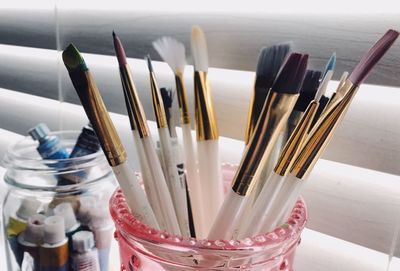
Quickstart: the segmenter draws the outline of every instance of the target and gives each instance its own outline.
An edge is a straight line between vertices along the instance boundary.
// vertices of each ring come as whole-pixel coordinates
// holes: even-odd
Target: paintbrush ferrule
[[[164,105],[161,94],[158,87],[154,72],[150,72],[150,81],[152,96],[152,101],[154,109],[157,126],[159,128],[163,128],[168,127],[168,124],[164,108]]]
[[[342,119],[358,89],[358,86],[354,85],[348,80],[340,91],[345,94],[342,99],[339,100],[326,111],[309,134],[290,171],[292,175],[300,179],[304,179],[309,175],[315,164],[322,154]]]
[[[194,76],[194,85],[195,107],[196,133],[198,141],[212,140],[216,140],[219,136],[214,108],[210,91],[207,80],[207,72],[201,71],[195,71]]]
[[[244,156],[237,171],[232,184],[232,188],[234,192],[242,196],[244,196],[251,192],[251,190],[255,183],[253,180],[257,172],[260,172],[263,167],[265,167],[269,157],[274,147],[275,143],[287,120],[300,94],[295,94],[279,93],[271,91],[264,106],[263,111],[259,118],[254,134],[246,148]]]
[[[95,128],[97,135],[102,146],[106,157],[109,163],[113,167],[119,165],[125,162],[127,158],[127,155],[114,126],[107,112],[107,110],[101,97],[98,89],[91,75],[88,71],[84,71],[85,80],[78,80],[81,82],[86,82],[87,86],[86,87],[82,87],[78,93],[83,106],[90,121]],[[76,76],[83,73],[81,72],[70,72],[71,77]]]
[[[131,114],[132,114],[136,124],[136,128],[138,131],[140,138],[142,138],[150,136],[149,128],[148,127],[143,108],[140,102],[130,71],[128,64],[124,66],[120,66],[120,74],[124,92],[129,102]]]
[[[286,175],[293,164],[296,156],[300,150],[308,131],[317,110],[319,106],[319,102],[314,100],[309,105],[302,116],[292,134],[286,144],[283,150],[275,167],[274,172],[279,175],[284,176]]]
[[[187,97],[186,93],[186,89],[184,85],[183,74],[182,72],[176,72],[175,75],[176,89],[177,93],[178,103],[180,114],[180,118],[181,124],[189,124],[190,122],[190,115],[188,107]]]

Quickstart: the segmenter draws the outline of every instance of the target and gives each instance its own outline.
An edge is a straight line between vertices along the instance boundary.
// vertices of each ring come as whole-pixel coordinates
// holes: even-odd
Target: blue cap
[[[29,135],[35,140],[40,140],[46,137],[50,132],[50,131],[47,125],[43,123],[39,123],[38,125],[28,131]]]

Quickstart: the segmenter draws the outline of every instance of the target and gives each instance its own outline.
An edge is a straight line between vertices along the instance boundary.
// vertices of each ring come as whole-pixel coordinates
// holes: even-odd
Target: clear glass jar
[[[307,210],[304,201],[300,199],[296,204],[288,220],[285,224],[271,232],[242,240],[197,240],[193,238],[185,238],[169,234],[165,232],[155,230],[142,223],[131,214],[120,189],[118,189],[110,199],[110,212],[116,226],[115,237],[119,244],[121,271],[129,271],[194,270],[246,270],[269,271],[293,271],[293,262],[296,248],[300,242],[300,235],[305,226],[307,218]],[[232,179],[236,167],[231,165],[223,165],[223,178],[228,182]]]
[[[4,242],[8,271],[19,270],[23,261],[28,264],[34,261],[34,270],[71,270],[73,249],[71,240],[73,233],[82,230],[89,230],[93,232],[100,259],[101,271],[108,271],[108,253],[114,229],[108,210],[108,201],[116,186],[116,180],[101,150],[85,156],[55,160],[43,160],[37,152],[38,142],[27,137],[8,149],[3,161],[3,165],[6,169],[4,180],[8,186],[8,191],[3,204],[3,215],[2,224],[5,235]],[[64,238],[66,242],[46,243],[45,240],[56,240],[56,234],[49,230],[51,226],[42,226],[45,218],[53,215],[62,216],[65,232],[61,231],[61,239]],[[63,131],[50,134],[58,137],[62,146],[66,148],[68,154],[72,150],[80,133],[76,131]],[[54,225],[58,225],[59,220],[55,219]],[[56,269],[53,265],[64,265]],[[25,252],[30,252],[27,256]]]

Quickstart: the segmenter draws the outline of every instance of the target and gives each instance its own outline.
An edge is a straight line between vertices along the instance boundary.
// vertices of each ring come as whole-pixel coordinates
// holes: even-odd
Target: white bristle
[[[333,71],[331,70],[329,70],[326,74],[317,91],[315,98],[316,102],[317,100],[318,102],[325,93],[327,89],[328,84],[331,79],[333,75]]]
[[[194,67],[196,71],[207,71],[208,69],[208,56],[206,40],[205,35],[201,28],[198,26],[193,26],[192,30],[191,43],[192,55],[194,63]]]
[[[185,60],[185,49],[184,44],[171,37],[163,37],[153,42],[153,46],[158,53],[161,57],[170,67],[174,72],[174,73],[179,72],[183,72],[186,63]]]

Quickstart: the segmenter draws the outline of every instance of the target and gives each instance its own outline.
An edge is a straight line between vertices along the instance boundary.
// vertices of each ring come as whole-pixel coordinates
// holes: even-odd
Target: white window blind
[[[158,10],[154,13],[147,9],[139,11],[125,2],[126,8],[102,8],[102,4],[92,8],[86,4],[84,8],[59,2],[56,10],[54,1],[46,1],[37,8],[28,6],[0,8],[0,156],[2,157],[7,145],[16,140],[39,121],[46,122],[51,129],[80,129],[87,121],[60,57],[60,50],[73,41],[84,54],[85,59],[95,78],[129,153],[135,168],[134,148],[130,136],[116,60],[114,56],[111,33],[114,28],[124,41],[136,84],[148,118],[153,119],[147,68],[142,58],[148,51],[156,61],[159,57],[151,47],[151,42],[162,35],[171,35],[183,41],[189,51],[190,26],[195,23],[203,26],[208,37],[211,67],[209,77],[216,107],[219,127],[222,135],[222,160],[238,164],[243,147],[242,141],[249,102],[258,52],[262,46],[293,39],[298,49],[311,54],[311,68],[322,68],[333,50],[339,55],[335,78],[339,77],[342,71],[351,69],[359,58],[386,29],[400,25],[400,15],[306,15],[299,13],[295,16],[284,14],[218,13],[214,12],[190,13]],[[335,137],[311,176],[303,194],[308,204],[310,219],[297,255],[295,271],[316,270],[379,270],[400,270],[400,243],[397,239],[400,223],[400,138],[400,47],[398,42],[372,72],[368,85],[362,86]],[[174,78],[166,64],[155,61],[154,66],[160,86],[174,86]],[[187,67],[185,76],[189,97],[189,106],[193,108],[192,67]],[[155,124],[151,122],[152,135],[156,137]],[[331,82],[329,89],[333,90],[338,82]]]

